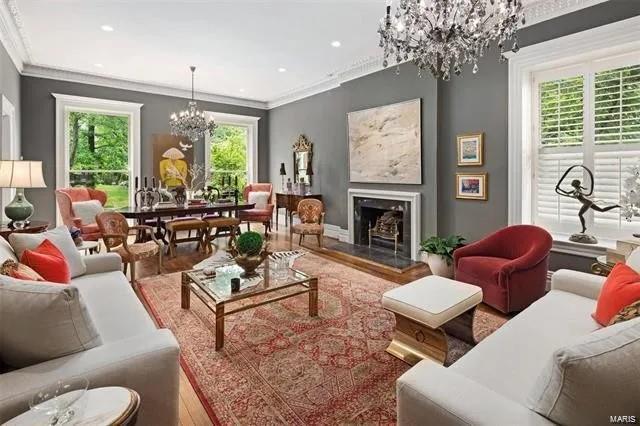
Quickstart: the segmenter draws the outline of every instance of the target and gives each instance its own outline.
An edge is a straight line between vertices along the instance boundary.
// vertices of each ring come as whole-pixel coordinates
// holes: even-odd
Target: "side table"
[[[80,251],[84,251],[84,255],[98,253],[100,252],[100,242],[98,241],[84,241],[84,239],[80,245],[76,245],[77,250]]]
[[[604,276],[608,276],[611,271],[615,265],[615,263],[611,263],[607,261],[607,255],[603,255],[597,257],[595,262],[591,265],[591,272],[594,274]]]
[[[322,194],[300,194],[285,192],[276,192],[276,203],[275,207],[276,221],[276,231],[278,228],[278,213],[280,208],[285,208],[285,228],[290,221],[292,216],[292,212],[297,211],[297,207],[299,202],[304,199],[311,198],[317,199],[322,201]]]
[[[0,236],[8,240],[9,235],[16,233],[41,233],[46,231],[49,227],[50,223],[45,221],[32,220],[29,225],[23,228],[16,228],[8,226],[6,223],[0,224]]]
[[[134,425],[135,423],[140,403],[140,396],[133,390],[122,387],[103,387],[88,390],[86,394],[71,407],[77,405],[81,407],[70,420],[70,424],[77,425],[108,426]],[[43,413],[30,410],[4,424],[8,426],[29,426],[43,424],[47,424],[47,418]]]

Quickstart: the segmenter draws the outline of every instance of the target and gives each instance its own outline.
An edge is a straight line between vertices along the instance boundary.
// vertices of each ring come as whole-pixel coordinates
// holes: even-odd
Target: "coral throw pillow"
[[[617,263],[607,278],[603,286],[597,301],[596,311],[592,316],[601,326],[607,326],[610,322],[612,318],[627,306],[640,299],[640,275],[630,267],[622,263]]]
[[[57,283],[68,284],[71,278],[69,265],[59,248],[46,238],[33,250],[25,250],[21,257],[21,262],[34,270],[39,274],[47,281]]]
[[[19,263],[11,259],[7,259],[0,267],[0,274],[12,277],[17,279],[33,281],[44,281],[44,278],[31,268],[25,264]]]

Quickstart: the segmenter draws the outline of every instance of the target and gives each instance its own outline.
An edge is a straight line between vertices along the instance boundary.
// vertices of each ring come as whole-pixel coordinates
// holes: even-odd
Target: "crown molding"
[[[27,64],[22,71],[22,75],[34,77],[52,79],[113,88],[183,98],[190,98],[192,94],[190,90],[132,80],[128,80],[49,67]],[[262,109],[268,109],[267,103],[262,101],[238,98],[204,92],[195,92],[195,98],[196,100]]]
[[[31,57],[29,45],[25,42],[26,38],[24,32],[19,12],[14,0],[0,0],[0,41],[5,48],[16,68],[21,73],[24,67],[24,64],[30,61]]]
[[[607,1],[608,0],[542,0],[525,7],[525,13],[526,23],[524,27],[532,25],[570,13],[585,8]]]

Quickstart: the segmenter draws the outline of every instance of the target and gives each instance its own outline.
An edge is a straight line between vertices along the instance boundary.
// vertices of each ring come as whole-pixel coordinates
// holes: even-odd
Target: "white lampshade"
[[[0,160],[0,188],[46,188],[42,172],[42,161]]]

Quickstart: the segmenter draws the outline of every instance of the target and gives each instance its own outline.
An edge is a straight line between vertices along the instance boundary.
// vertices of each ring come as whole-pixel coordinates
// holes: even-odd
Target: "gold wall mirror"
[[[310,168],[313,153],[312,148],[313,144],[307,139],[305,135],[300,135],[293,146],[293,161],[294,183],[305,183],[311,185],[312,183],[312,173],[308,173]]]

